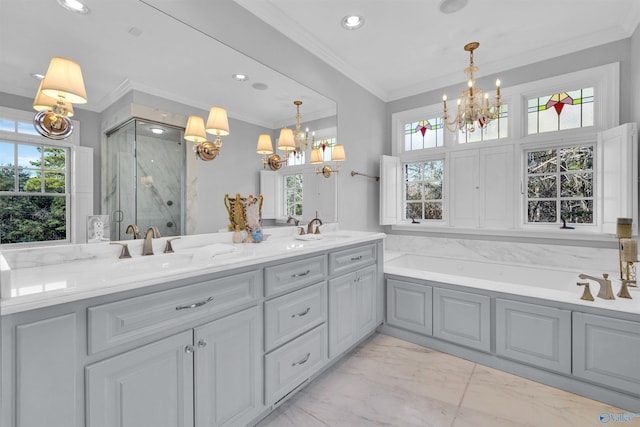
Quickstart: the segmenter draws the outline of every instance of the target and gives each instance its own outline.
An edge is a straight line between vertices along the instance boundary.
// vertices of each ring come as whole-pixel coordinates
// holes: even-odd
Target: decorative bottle
[[[236,243],[242,243],[244,239],[240,230],[240,226],[238,225],[237,224],[233,235],[233,242]]]

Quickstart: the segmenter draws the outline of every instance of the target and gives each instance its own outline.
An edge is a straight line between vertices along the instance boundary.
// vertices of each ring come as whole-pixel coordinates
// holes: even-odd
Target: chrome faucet
[[[144,237],[142,256],[153,255],[153,249],[152,238],[159,238],[160,236],[159,230],[154,226],[147,228]]]
[[[127,226],[125,233],[128,234],[133,234],[134,239],[141,239],[142,237],[138,227],[136,224],[131,224]]]
[[[307,228],[307,234],[313,234],[314,232],[313,226],[314,222],[319,222],[319,226],[323,224],[321,220],[317,217],[309,221]],[[320,232],[319,227],[316,227],[315,232],[315,234],[320,234]]]
[[[299,226],[300,221],[297,219],[291,216],[289,216],[287,220],[287,224],[290,224],[292,220],[293,221],[295,226]]]
[[[600,298],[613,300],[615,297],[612,288],[612,282],[608,278],[608,274],[603,273],[603,278],[599,278],[583,274],[580,274],[579,277],[581,279],[589,279],[599,283],[600,289],[597,295]]]

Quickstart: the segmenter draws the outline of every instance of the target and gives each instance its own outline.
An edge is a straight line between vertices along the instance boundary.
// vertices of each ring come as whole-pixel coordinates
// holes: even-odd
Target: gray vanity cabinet
[[[394,279],[387,279],[387,324],[425,335],[432,335],[433,330],[432,315],[432,309],[433,289],[431,286],[402,281]]]
[[[636,322],[582,313],[573,312],[573,375],[588,381],[606,385],[632,394],[640,397],[640,370],[638,366],[640,355],[640,323]]]
[[[433,335],[438,338],[486,352],[490,352],[491,348],[491,301],[489,296],[475,294],[439,288],[433,288]]]
[[[91,365],[86,368],[87,392],[87,427],[109,427],[117,425],[143,427],[178,427],[194,425],[194,407],[195,411],[195,426],[245,425],[262,410],[261,311],[257,306],[193,329]]]
[[[329,280],[329,355],[331,359],[348,349],[356,342],[374,329],[377,322],[377,309],[376,305],[377,297],[377,269],[374,264],[351,273]]]

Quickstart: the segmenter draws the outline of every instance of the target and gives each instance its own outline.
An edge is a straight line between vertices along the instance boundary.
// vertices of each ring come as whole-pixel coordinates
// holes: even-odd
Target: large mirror
[[[94,213],[111,214],[105,202],[109,192],[107,170],[107,135],[126,124],[134,116],[144,120],[140,123],[165,124],[172,130],[183,128],[189,115],[206,116],[211,105],[221,105],[228,111],[230,135],[226,136],[218,158],[209,162],[197,161],[186,141],[180,141],[187,152],[182,178],[185,190],[183,214],[184,228],[179,234],[213,232],[224,228],[228,222],[223,200],[226,193],[256,194],[259,190],[260,172],[263,168],[261,156],[255,152],[259,133],[271,133],[275,145],[281,126],[294,127],[296,111],[295,100],[301,100],[300,112],[304,126],[328,135],[336,130],[336,107],[335,102],[213,39],[186,16],[176,17],[148,3],[137,0],[104,1],[88,0],[89,14],[72,13],[60,6],[56,0],[4,0],[0,20],[0,36],[3,44],[0,64],[0,106],[25,110],[35,95],[39,82],[31,74],[44,74],[52,56],[60,56],[72,59],[81,65],[88,98],[87,104],[75,106],[80,144],[94,148]],[[319,184],[325,177],[307,172],[308,178],[319,181],[308,185],[320,189],[314,196],[310,191],[305,197],[323,200],[332,192],[331,199],[336,200],[336,185]],[[157,180],[146,175],[134,177],[137,186],[152,186]],[[246,81],[234,80],[236,73],[248,76]],[[166,173],[175,181],[180,174]],[[286,167],[278,172],[286,176]],[[322,219],[336,221],[335,216]],[[163,179],[160,167],[157,177]]]

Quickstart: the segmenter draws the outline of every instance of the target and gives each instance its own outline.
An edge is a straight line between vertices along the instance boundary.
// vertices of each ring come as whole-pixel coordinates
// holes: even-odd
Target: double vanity
[[[323,232],[321,239],[302,241],[291,234],[292,228],[282,228],[260,244],[232,244],[228,233],[183,237],[172,242],[175,253],[162,254],[163,239],[154,239],[154,256],[142,256],[138,241],[129,242],[132,259],[118,259],[120,247],[102,244],[16,250],[3,253],[0,281],[2,288],[2,391],[0,426],[91,426],[242,426],[258,421],[367,336],[383,322],[383,234],[339,230]]]

